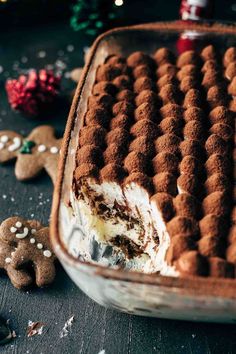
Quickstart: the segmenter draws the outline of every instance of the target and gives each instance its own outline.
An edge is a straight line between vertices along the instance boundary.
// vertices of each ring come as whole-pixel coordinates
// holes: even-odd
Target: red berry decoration
[[[60,82],[61,78],[59,76],[55,76],[53,72],[43,69],[39,71],[32,70],[26,75],[20,75],[18,79],[8,79],[6,83],[6,89],[8,97],[8,100],[12,108],[12,109],[20,111],[25,113],[31,116],[36,116],[41,113],[48,109],[58,96],[60,87]]]

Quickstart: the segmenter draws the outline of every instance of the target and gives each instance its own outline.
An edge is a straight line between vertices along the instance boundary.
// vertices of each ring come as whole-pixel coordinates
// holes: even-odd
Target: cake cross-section
[[[144,272],[173,276],[188,276],[192,275],[235,278],[236,244],[234,194],[234,149],[236,102],[236,48],[229,48],[222,54],[210,45],[199,51],[187,51],[177,57],[167,48],[159,48],[152,56],[141,52],[133,52],[126,58],[115,55],[110,56],[98,67],[95,80],[84,117],[79,117],[83,122],[78,138],[71,202],[74,210],[76,222],[82,227],[85,235],[96,243],[97,247],[104,247],[104,258],[106,252],[113,254],[116,266]],[[83,256],[93,262],[91,254],[84,252]]]

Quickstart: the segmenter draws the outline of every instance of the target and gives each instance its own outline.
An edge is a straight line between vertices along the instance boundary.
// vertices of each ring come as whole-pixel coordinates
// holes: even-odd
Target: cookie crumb
[[[27,336],[27,337],[31,337],[37,335],[41,335],[44,327],[45,325],[45,323],[41,322],[38,321],[34,322],[30,320],[28,321]]]
[[[60,333],[60,338],[64,338],[64,337],[68,336],[70,330],[74,321],[74,317],[76,316],[72,315],[65,323],[64,327],[63,328]]]

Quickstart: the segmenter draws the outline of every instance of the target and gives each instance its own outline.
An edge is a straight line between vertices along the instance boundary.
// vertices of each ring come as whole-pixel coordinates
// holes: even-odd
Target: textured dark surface
[[[0,276],[0,315],[6,319],[10,319],[10,326],[17,332],[17,337],[10,343],[0,348],[0,353],[28,353],[41,354],[51,353],[70,354],[79,353],[98,354],[103,348],[106,354],[171,353],[235,353],[236,341],[236,327],[232,325],[194,323],[136,317],[104,309],[97,305],[89,299],[74,285],[60,267],[57,278],[53,286],[48,289],[23,292],[14,289],[6,277]],[[12,68],[14,61],[19,60],[25,55],[29,62],[19,65],[26,68],[42,66],[46,63],[54,63],[58,57],[58,51],[64,49],[66,55],[71,57],[68,63],[68,69],[81,65],[83,56],[82,49],[88,42],[80,35],[71,33],[68,28],[58,25],[48,27],[33,29],[29,32],[19,31],[1,34],[0,47],[0,65],[4,68],[4,72],[0,76],[0,129],[13,129],[22,133],[27,133],[34,127],[45,122],[52,124],[58,129],[58,133],[62,133],[69,109],[67,105],[46,119],[31,121],[18,114],[11,112],[6,101],[3,86],[5,79],[6,70],[13,74]],[[38,179],[27,183],[17,182],[14,176],[14,163],[0,168],[0,220],[13,215],[20,215],[27,218],[35,217],[46,224],[49,218],[52,187],[50,179],[45,175]],[[41,335],[27,338],[26,331],[29,320],[34,321],[41,321],[46,324]],[[65,323],[74,313],[75,321],[68,336],[60,339],[60,333]],[[75,48],[74,53],[66,53],[66,48],[67,44],[73,44]],[[46,51],[47,55],[44,59],[37,59],[37,53],[41,50]],[[74,86],[65,78],[63,85],[68,89]]]

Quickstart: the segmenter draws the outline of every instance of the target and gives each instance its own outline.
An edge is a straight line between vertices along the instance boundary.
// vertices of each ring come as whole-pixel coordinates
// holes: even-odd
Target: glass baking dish
[[[71,191],[73,171],[75,167],[75,154],[77,147],[79,130],[83,124],[83,117],[87,108],[87,99],[91,92],[97,67],[111,54],[129,55],[133,51],[140,50],[151,54],[159,47],[165,46],[176,52],[176,44],[181,35],[199,39],[195,45],[200,46],[213,43],[220,51],[236,44],[236,26],[232,24],[194,23],[180,22],[159,23],[140,25],[115,29],[104,34],[97,39],[92,48],[74,97],[65,132],[61,153],[58,179],[54,193],[51,223],[51,241],[56,254],[67,272],[72,279],[85,293],[99,304],[125,312],[140,315],[168,318],[203,321],[236,322],[236,281],[231,279],[203,278],[199,277],[177,278],[143,274],[104,266],[102,262],[87,263],[77,256],[80,252],[76,241],[79,237],[86,238],[80,225],[75,222],[71,200]]]

